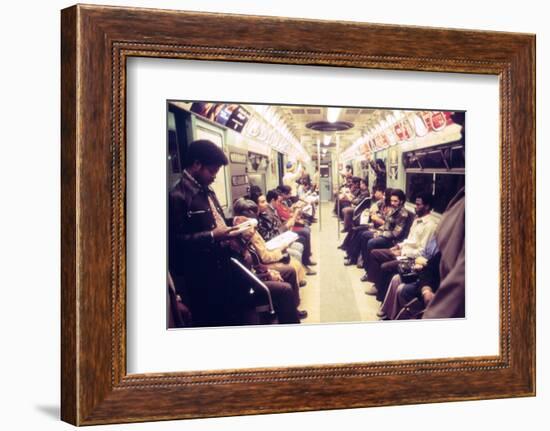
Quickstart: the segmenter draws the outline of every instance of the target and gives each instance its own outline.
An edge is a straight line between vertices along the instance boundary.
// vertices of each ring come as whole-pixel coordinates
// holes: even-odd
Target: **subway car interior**
[[[350,323],[373,321],[464,317],[464,207],[465,171],[465,111],[406,110],[393,108],[280,105],[169,100],[167,104],[167,159],[168,255],[167,324],[168,328],[276,324]]]

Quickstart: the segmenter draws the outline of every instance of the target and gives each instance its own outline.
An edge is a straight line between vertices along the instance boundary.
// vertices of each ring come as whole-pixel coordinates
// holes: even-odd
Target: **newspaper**
[[[289,231],[277,236],[266,242],[266,246],[267,250],[271,251],[276,249],[280,249],[288,247],[291,244],[298,239],[298,235],[295,232]]]

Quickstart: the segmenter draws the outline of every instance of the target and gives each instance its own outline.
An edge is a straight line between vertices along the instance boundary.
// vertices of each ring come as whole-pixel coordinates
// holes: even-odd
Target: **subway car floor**
[[[315,323],[352,322],[379,320],[376,315],[380,304],[373,295],[365,295],[365,288],[371,283],[359,281],[364,271],[354,266],[344,266],[344,252],[337,248],[343,240],[346,234],[340,233],[338,239],[338,231],[342,229],[342,223],[338,224],[338,218],[332,213],[334,202],[322,202],[317,209],[322,213],[317,215],[318,222],[311,226],[311,232],[313,259],[319,264],[311,268],[317,271],[317,275],[307,277],[307,285],[300,289],[301,302],[300,309],[308,310],[308,317],[301,322],[306,324]]]

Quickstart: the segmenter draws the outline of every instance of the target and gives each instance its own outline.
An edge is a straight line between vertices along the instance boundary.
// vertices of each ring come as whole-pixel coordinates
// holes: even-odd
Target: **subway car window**
[[[465,112],[449,110],[393,109],[365,105],[348,107],[256,104],[239,101],[170,100],[167,104],[166,136],[168,255],[166,300],[168,328],[319,324],[465,317],[465,226]],[[452,266],[438,264],[452,255]]]
[[[403,154],[403,161],[407,178],[406,189],[409,202],[414,203],[417,194],[430,189],[433,196],[433,208],[435,212],[442,214],[451,200],[459,190],[465,186],[465,147],[463,141],[414,151],[410,151]]]
[[[434,210],[442,215],[451,199],[457,194],[459,190],[465,187],[465,176],[460,174],[453,175],[451,174],[436,174],[435,177]]]
[[[434,186],[434,173],[407,173],[407,193],[409,202],[414,203],[415,199],[415,196],[422,192],[429,191],[433,194]]]

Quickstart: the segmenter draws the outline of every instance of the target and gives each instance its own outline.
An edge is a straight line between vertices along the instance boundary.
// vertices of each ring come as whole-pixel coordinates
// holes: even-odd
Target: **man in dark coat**
[[[169,193],[168,212],[168,230],[169,270],[173,276],[177,291],[190,309],[193,317],[193,326],[213,326],[242,324],[252,307],[248,302],[246,288],[233,282],[231,260],[232,252],[231,243],[235,238],[235,230],[225,218],[215,193],[209,186],[213,183],[220,168],[229,162],[221,148],[207,140],[196,140],[189,145],[184,164],[185,168],[180,179]]]

